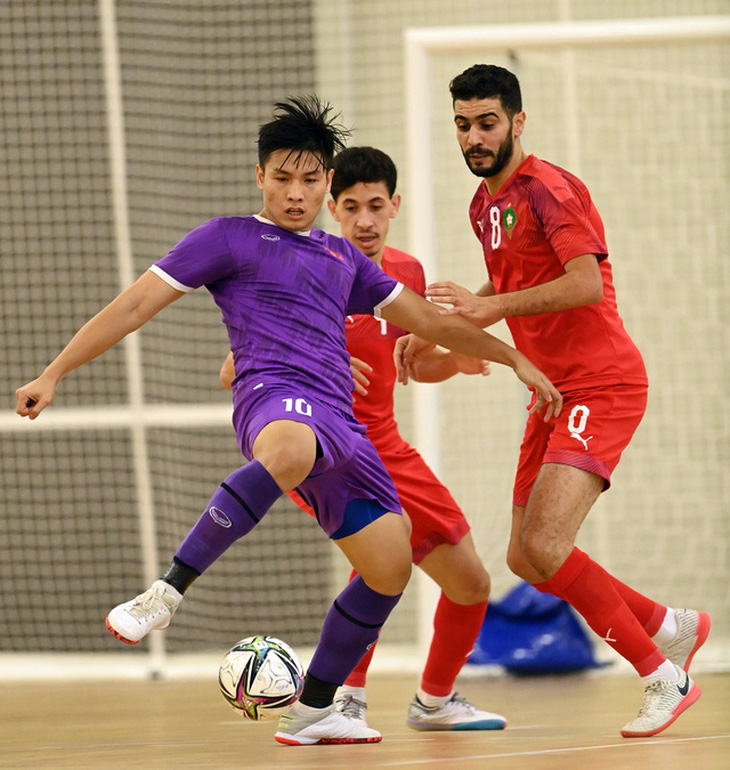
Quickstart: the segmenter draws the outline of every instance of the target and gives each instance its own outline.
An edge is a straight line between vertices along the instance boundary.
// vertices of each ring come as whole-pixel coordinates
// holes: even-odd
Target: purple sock
[[[341,685],[349,675],[372,643],[376,641],[382,626],[402,595],[390,596],[381,594],[368,587],[361,576],[357,575],[342,591],[328,611],[323,624],[320,639],[307,672],[323,682]]]
[[[282,495],[282,491],[263,465],[255,460],[231,473],[221,484],[212,497],[205,511],[183,540],[175,555],[181,561],[201,573],[226,551],[231,544],[251,531],[278,498]]]

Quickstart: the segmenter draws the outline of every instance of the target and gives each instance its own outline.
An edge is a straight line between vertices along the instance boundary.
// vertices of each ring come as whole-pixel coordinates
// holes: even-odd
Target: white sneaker
[[[280,718],[275,740],[283,744],[294,745],[354,744],[365,743],[376,743],[382,740],[381,733],[360,724],[335,710],[334,704],[325,709],[318,709],[319,714],[302,714],[296,703],[292,709]]]
[[[506,727],[506,718],[498,714],[482,711],[455,692],[444,705],[439,707],[425,707],[416,695],[409,707],[406,723],[411,728],[421,730],[500,730]]]
[[[167,628],[171,619],[183,597],[174,587],[162,580],[157,580],[147,591],[124,603],[117,606],[110,611],[106,619],[106,626],[111,633],[123,642],[130,644],[136,644],[152,630],[161,630]]]
[[[682,713],[700,697],[701,689],[693,681],[685,671],[675,665],[679,678],[676,682],[659,680],[646,684],[644,688],[644,700],[638,715],[635,719],[625,725],[621,731],[621,737],[647,737],[655,735],[662,731],[672,724],[677,718]]]
[[[357,699],[352,693],[346,691],[340,690],[334,700],[334,705],[336,710],[350,719],[367,728],[366,714],[367,704],[364,700]]]
[[[686,672],[688,671],[694,655],[707,639],[711,625],[708,613],[685,609],[675,609],[675,616],[678,630],[673,640],[663,645],[659,645],[660,650],[666,658]]]

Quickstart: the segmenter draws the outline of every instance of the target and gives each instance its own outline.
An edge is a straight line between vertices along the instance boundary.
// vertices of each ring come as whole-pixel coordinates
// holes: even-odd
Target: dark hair
[[[522,102],[520,86],[517,77],[510,71],[502,67],[494,65],[476,64],[466,70],[452,80],[449,87],[453,102],[459,100],[466,101],[473,99],[483,99],[499,97],[502,105],[510,118],[522,110]]]
[[[260,127],[258,137],[258,163],[263,167],[271,154],[279,150],[288,150],[299,160],[302,155],[310,154],[317,159],[326,171],[331,168],[335,154],[344,147],[345,139],[351,132],[337,122],[339,114],[332,116],[332,106],[328,103],[323,104],[315,95],[290,97],[285,101],[275,103],[274,119]]]
[[[394,196],[397,180],[397,169],[391,158],[385,153],[375,148],[363,146],[344,149],[335,158],[333,167],[334,173],[331,188],[331,196],[336,201],[341,193],[359,182],[366,183],[384,182],[388,189],[390,196]]]

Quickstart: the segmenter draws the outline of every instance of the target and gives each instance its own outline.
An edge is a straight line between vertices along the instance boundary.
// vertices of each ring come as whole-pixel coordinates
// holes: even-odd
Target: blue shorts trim
[[[365,435],[366,427],[356,421],[354,416],[287,384],[273,384],[245,393],[234,391],[234,424],[242,453],[251,460],[254,441],[265,425],[278,420],[294,421],[309,425],[319,444],[318,458],[306,479],[299,484],[297,491],[312,508],[320,526],[329,537],[341,538],[356,532],[387,511],[399,513],[402,509],[394,485],[372,443]],[[351,516],[346,516],[347,506],[353,501],[375,501],[382,509],[371,508],[371,502],[362,511],[355,507]]]
[[[343,538],[356,533],[389,511],[377,501],[370,499],[355,499],[348,502],[345,508],[342,525],[329,537],[334,540]]]

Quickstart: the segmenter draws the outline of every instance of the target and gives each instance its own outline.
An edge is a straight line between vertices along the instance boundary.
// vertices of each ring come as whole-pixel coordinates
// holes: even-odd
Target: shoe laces
[[[143,619],[149,616],[151,611],[155,613],[169,609],[162,597],[165,589],[161,586],[153,586],[144,593],[138,596],[128,611],[131,615],[138,619]]]
[[[351,695],[344,695],[339,701],[337,710],[345,716],[351,719],[363,719],[363,714],[367,707],[366,703],[355,698]]]
[[[454,703],[470,711],[470,712],[474,712],[477,710],[475,706],[464,697],[455,692],[451,698],[447,702],[444,706],[448,706],[449,704]]]
[[[639,712],[639,716],[651,715],[665,707],[664,696],[669,695],[671,686],[681,684],[681,678],[675,682],[671,682],[661,679],[646,684],[644,690],[645,697]]]
[[[428,714],[433,714],[445,710],[465,710],[472,714],[476,713],[476,707],[464,697],[455,692],[446,702],[439,706],[428,706],[422,703],[420,699],[416,696],[414,703],[417,708]]]

